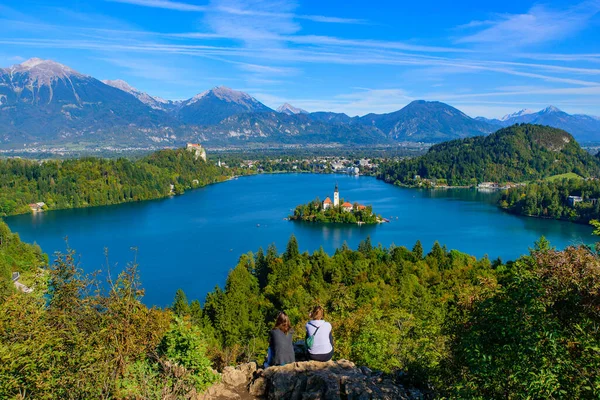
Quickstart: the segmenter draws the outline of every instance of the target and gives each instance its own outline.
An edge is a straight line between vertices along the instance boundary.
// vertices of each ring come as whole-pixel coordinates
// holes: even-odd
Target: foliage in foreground
[[[210,367],[264,358],[268,331],[278,310],[285,310],[294,322],[296,338],[301,339],[308,312],[315,303],[326,306],[326,318],[334,327],[336,358],[348,358],[358,364],[385,371],[406,371],[413,382],[432,384],[440,396],[452,398],[598,398],[600,394],[600,257],[586,246],[555,251],[543,238],[529,254],[506,264],[445,249],[436,243],[426,255],[419,241],[411,250],[404,247],[374,247],[367,238],[355,251],[344,246],[330,256],[321,249],[311,254],[301,253],[293,236],[281,255],[272,245],[267,251],[242,255],[237,266],[230,272],[224,288],[209,293],[203,306],[196,300],[190,303],[180,290],[170,311],[146,307],[142,302],[135,263],[105,285],[82,275],[72,253],[58,254],[55,262],[40,279],[48,281],[45,296],[11,292],[0,300],[0,397],[24,397],[44,399],[119,398],[175,399],[190,396],[218,379]],[[17,264],[26,262],[31,253],[5,252],[3,257],[10,253]]]
[[[324,304],[334,329],[336,357],[350,359],[358,364],[389,372],[403,370],[416,382],[433,384],[440,395],[456,398],[596,398],[600,393],[600,258],[585,246],[556,251],[542,238],[530,254],[504,265],[498,260],[491,263],[485,258],[480,260],[456,251],[448,251],[437,244],[425,255],[419,242],[411,250],[401,247],[373,247],[367,239],[356,252],[343,246],[331,257],[321,250],[311,254],[300,252],[293,236],[284,253],[279,255],[272,245],[266,253],[244,255],[235,269],[231,271],[224,289],[217,288],[208,295],[203,309],[181,306],[188,301],[179,295],[178,308],[192,317],[210,339],[212,357],[219,364],[263,358],[266,347],[266,336],[278,310],[285,310],[294,322],[297,339],[303,339],[306,316],[314,304]]]
[[[456,379],[449,382],[451,397],[484,399],[491,398],[598,398],[600,394],[600,259],[586,247],[570,247],[563,251],[552,250],[545,242],[529,256],[523,257],[513,264],[513,272],[500,279],[499,285],[489,285],[479,298],[461,308],[462,314],[458,318],[449,320],[454,337],[450,367]]]
[[[421,244],[417,243],[412,251],[403,247],[373,247],[368,238],[356,250],[343,246],[331,257],[321,249],[312,254],[300,253],[296,239],[292,237],[284,253],[280,255],[273,245],[265,253],[261,249],[255,254],[243,255],[235,269],[230,272],[224,289],[217,288],[207,296],[202,310],[189,311],[190,317],[198,322],[213,344],[212,357],[220,364],[263,358],[266,351],[268,331],[278,310],[284,310],[290,317],[295,329],[296,339],[304,339],[304,326],[310,309],[316,304],[322,304],[327,310],[326,319],[332,323],[334,329],[336,357],[349,359],[359,364],[386,371],[402,369],[417,373],[424,370],[435,371],[443,359],[448,356],[448,336],[441,331],[447,314],[446,305],[458,298],[478,293],[482,279],[495,280],[495,273],[487,257],[480,260],[457,251],[450,251],[436,243],[428,254],[424,254]]]
[[[123,398],[179,398],[196,390],[201,390],[216,379],[205,356],[202,336],[187,322],[173,320],[169,311],[146,307],[141,301],[143,291],[139,288],[136,265],[131,265],[113,281],[109,280],[106,291],[102,289],[97,281],[86,278],[76,266],[73,253],[60,254],[48,272],[48,292],[44,297],[21,293],[10,294],[0,305],[0,394],[9,398],[17,396],[40,399]]]

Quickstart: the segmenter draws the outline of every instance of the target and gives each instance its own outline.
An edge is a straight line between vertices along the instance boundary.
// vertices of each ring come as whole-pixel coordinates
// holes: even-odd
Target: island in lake
[[[298,205],[295,209],[293,215],[289,216],[289,220],[296,220],[312,222],[332,223],[365,224],[374,224],[389,221],[378,215],[374,214],[371,206],[367,206],[357,203],[353,204],[347,201],[340,200],[339,190],[336,183],[333,198],[333,202],[328,196],[322,203],[318,197],[314,200],[306,204]]]

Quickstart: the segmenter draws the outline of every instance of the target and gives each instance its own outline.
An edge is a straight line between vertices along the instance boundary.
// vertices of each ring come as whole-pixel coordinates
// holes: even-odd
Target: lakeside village
[[[328,196],[322,203],[318,197],[314,200],[306,204],[297,206],[294,211],[294,214],[288,217],[291,221],[302,221],[322,223],[335,223],[356,224],[360,225],[367,224],[376,224],[390,221],[378,215],[374,214],[371,206],[367,206],[357,203],[353,204],[347,201],[341,200],[339,190],[336,183],[333,196],[333,202]]]

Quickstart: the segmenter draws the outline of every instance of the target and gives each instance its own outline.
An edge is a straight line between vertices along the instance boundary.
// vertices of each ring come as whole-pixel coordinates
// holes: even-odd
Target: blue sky
[[[215,86],[222,85],[247,92],[271,107],[287,102],[310,111],[326,110],[358,115],[395,111],[415,99],[438,100],[452,105],[472,116],[498,117],[523,108],[540,109],[552,104],[568,112],[600,115],[600,0],[535,2],[508,0],[501,2],[424,0],[411,2],[391,1],[346,1],[176,0],[1,0],[0,5],[0,66],[8,66],[32,57],[52,59],[99,79],[122,79],[149,94],[169,99],[184,99]]]

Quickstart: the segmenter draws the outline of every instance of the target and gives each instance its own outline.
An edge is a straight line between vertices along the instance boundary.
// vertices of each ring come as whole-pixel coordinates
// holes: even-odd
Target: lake
[[[301,249],[312,252],[322,246],[330,254],[345,242],[353,249],[370,234],[372,244],[413,246],[420,239],[426,252],[436,240],[448,247],[481,257],[487,254],[492,259],[499,257],[506,261],[526,253],[543,234],[557,249],[573,244],[594,242],[590,227],[566,222],[520,217],[503,212],[495,206],[496,194],[487,194],[465,189],[439,190],[424,190],[400,188],[369,177],[309,174],[265,174],[241,178],[188,192],[184,195],[160,200],[103,207],[57,211],[4,218],[10,227],[28,242],[37,242],[47,254],[65,250],[67,235],[69,246],[77,251],[82,268],[87,272],[107,268],[104,248],[108,249],[111,271],[117,271],[135,258],[131,247],[136,247],[142,284],[146,291],[145,302],[150,305],[166,306],[170,304],[177,289],[182,288],[190,299],[203,299],[217,284],[223,286],[229,269],[234,267],[241,254],[275,243],[282,253],[291,234],[296,235]],[[378,226],[318,225],[284,220],[298,204],[305,203],[315,198],[333,197],[333,189],[337,182],[341,198],[373,206],[375,212],[392,221]]]

